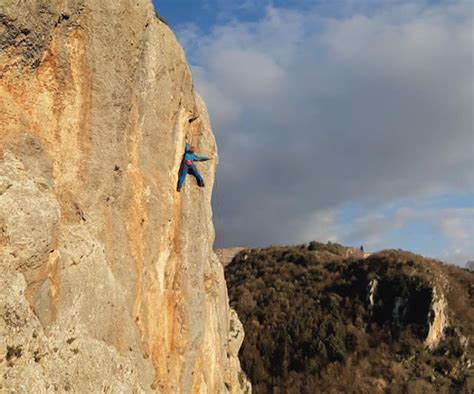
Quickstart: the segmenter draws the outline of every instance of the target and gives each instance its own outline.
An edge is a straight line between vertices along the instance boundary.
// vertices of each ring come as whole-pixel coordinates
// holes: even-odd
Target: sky
[[[155,7],[170,26],[185,49],[197,90],[207,103],[219,150],[219,167],[213,197],[213,207],[217,246],[261,246],[304,243],[313,240],[338,242],[345,245],[364,246],[366,251],[399,248],[460,265],[474,258],[474,129],[473,2],[469,0],[234,0],[154,0]]]

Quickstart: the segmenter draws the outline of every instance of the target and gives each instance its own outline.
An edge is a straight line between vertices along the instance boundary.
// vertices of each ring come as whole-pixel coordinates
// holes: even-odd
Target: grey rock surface
[[[219,260],[224,267],[228,265],[238,253],[239,253],[243,250],[245,250],[245,248],[241,247],[232,247],[230,248],[220,248],[215,250],[215,252]]]

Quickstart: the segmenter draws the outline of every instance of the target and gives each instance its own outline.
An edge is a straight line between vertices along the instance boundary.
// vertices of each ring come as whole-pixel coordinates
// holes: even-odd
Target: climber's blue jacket
[[[190,167],[193,163],[193,161],[206,161],[210,159],[204,156],[199,156],[193,153],[189,152],[189,144],[186,144],[185,149],[185,154],[183,160],[183,165]]]
[[[187,174],[191,174],[195,177],[199,187],[204,187],[204,181],[195,165],[194,166],[194,161],[206,161],[210,159],[203,156],[199,156],[189,151],[189,144],[186,144],[185,149],[185,153],[181,164],[178,178],[177,191],[179,192],[181,189]]]

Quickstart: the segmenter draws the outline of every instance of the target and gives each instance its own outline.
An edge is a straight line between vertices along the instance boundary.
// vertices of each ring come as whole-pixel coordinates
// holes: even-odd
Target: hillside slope
[[[290,393],[386,393],[472,392],[474,388],[473,362],[474,358],[474,273],[406,252],[389,250],[363,258],[347,253],[352,249],[333,244],[312,242],[308,245],[242,250],[225,269],[232,307],[236,309],[244,325],[246,335],[240,356],[242,366],[252,383],[255,392],[264,393],[279,390]]]
[[[27,391],[34,386],[38,391],[109,392],[136,392],[156,390],[163,392],[240,392],[242,377],[237,356],[239,340],[229,331],[237,316],[230,313],[223,270],[212,250],[214,236],[210,199],[217,159],[200,166],[207,187],[199,190],[190,178],[180,194],[175,191],[179,165],[186,140],[195,145],[202,154],[216,157],[216,147],[205,106],[195,91],[183,51],[169,28],[157,18],[150,0],[33,0],[29,1],[3,0],[0,5],[0,375],[0,390]]]

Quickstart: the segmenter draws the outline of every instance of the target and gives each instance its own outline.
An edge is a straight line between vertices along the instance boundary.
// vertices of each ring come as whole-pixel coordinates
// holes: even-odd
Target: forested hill
[[[276,392],[302,393],[327,392],[414,393],[431,392],[473,392],[474,382],[471,366],[474,355],[472,340],[474,329],[474,273],[403,251],[388,250],[364,258],[341,245],[313,242],[308,245],[241,250],[226,268],[226,278],[231,301],[244,325],[246,335],[239,358],[257,393]]]

